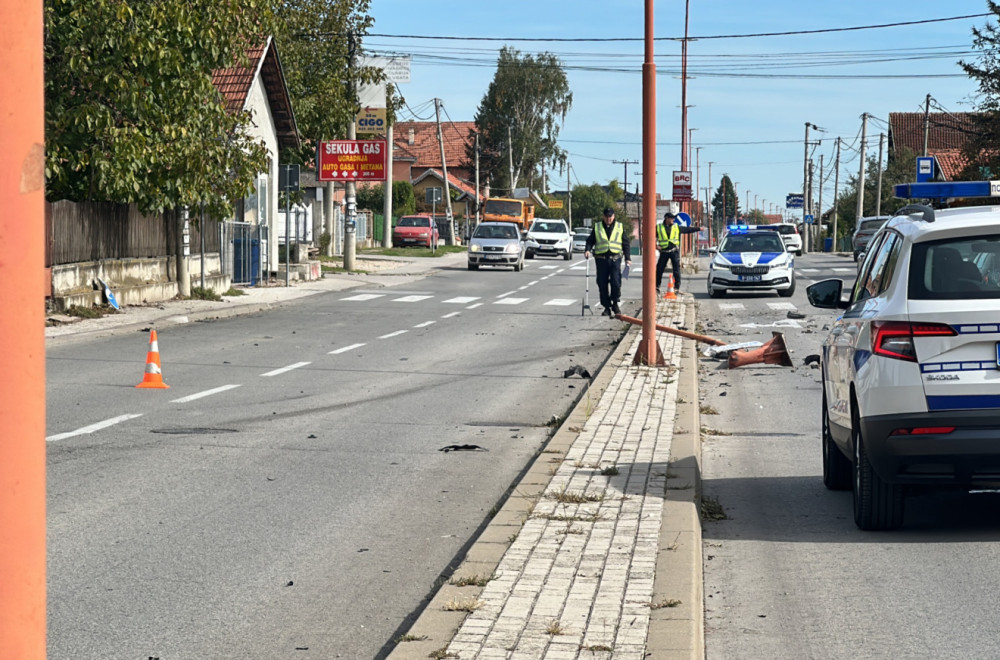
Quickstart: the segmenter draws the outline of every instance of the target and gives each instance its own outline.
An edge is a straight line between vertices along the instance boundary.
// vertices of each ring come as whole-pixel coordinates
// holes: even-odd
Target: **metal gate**
[[[267,227],[244,222],[228,221],[220,223],[220,245],[222,250],[221,261],[223,271],[230,276],[233,284],[256,286],[263,276],[266,282],[266,274],[270,272],[269,253],[267,246]]]

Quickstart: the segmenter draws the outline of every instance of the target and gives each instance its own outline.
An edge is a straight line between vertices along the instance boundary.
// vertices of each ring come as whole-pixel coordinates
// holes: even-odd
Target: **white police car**
[[[905,492],[916,487],[996,488],[1000,482],[1000,199],[995,198],[998,205],[937,210],[927,206],[907,206],[890,219],[871,240],[856,281],[846,300],[842,300],[843,281],[826,279],[807,288],[808,301],[818,307],[845,310],[835,321],[822,349],[822,443],[824,484],[831,489],[853,489],[855,525],[866,530],[892,529],[902,524]],[[896,186],[896,196],[908,199],[970,198],[990,195],[990,182],[912,183]]]
[[[731,225],[711,260],[707,277],[707,291],[712,298],[724,296],[728,290],[761,291],[774,290],[786,298],[794,294],[795,287],[793,256],[788,253],[780,235],[776,231],[752,229],[744,225]]]

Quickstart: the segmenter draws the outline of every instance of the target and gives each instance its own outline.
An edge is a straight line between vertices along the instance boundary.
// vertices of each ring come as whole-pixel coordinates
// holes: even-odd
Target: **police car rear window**
[[[984,235],[913,244],[910,264],[908,294],[909,298],[921,300],[994,299],[1000,299],[1000,235]]]

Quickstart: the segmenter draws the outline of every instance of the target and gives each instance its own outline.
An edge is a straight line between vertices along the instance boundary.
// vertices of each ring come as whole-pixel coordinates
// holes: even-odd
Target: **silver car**
[[[868,244],[870,240],[879,229],[889,220],[891,216],[878,216],[874,217],[863,217],[858,220],[852,239],[853,253],[854,261],[858,262],[861,254],[865,252]]]
[[[511,266],[515,272],[522,270],[524,266],[525,250],[525,242],[519,224],[508,222],[482,222],[476,228],[470,240],[468,251],[468,270],[478,270],[480,266]]]
[[[586,243],[591,234],[591,230],[577,230],[573,236],[573,252],[584,252],[585,250]]]

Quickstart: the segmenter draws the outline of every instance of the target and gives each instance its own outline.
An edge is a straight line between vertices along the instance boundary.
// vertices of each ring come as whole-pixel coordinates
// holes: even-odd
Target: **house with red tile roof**
[[[961,152],[969,136],[975,131],[974,122],[975,113],[929,113],[925,116],[922,112],[906,113],[898,112],[889,114],[889,126],[888,139],[890,152],[905,148],[919,155],[923,154],[925,137],[927,144],[927,154],[935,159],[935,178],[944,181],[955,181],[967,164]]]
[[[393,176],[395,181],[410,181],[414,186],[414,193],[418,203],[425,199],[426,188],[444,186],[441,150],[436,122],[400,122],[394,125],[393,166]],[[476,198],[474,172],[468,162],[467,149],[474,140],[471,132],[475,130],[475,123],[470,121],[441,122],[441,134],[448,173],[449,186],[458,192],[458,199],[452,203],[455,216],[468,216],[474,213],[474,202]],[[480,196],[485,192],[485,182],[481,182]]]
[[[267,223],[270,236],[277,236],[278,200],[278,178],[279,154],[282,147],[299,147],[300,139],[276,44],[270,36],[264,43],[248,49],[248,66],[239,65],[214,71],[212,75],[213,83],[225,100],[227,110],[232,113],[249,112],[252,118],[248,132],[250,136],[263,142],[269,154],[268,168],[257,177],[257,190],[238,203],[235,220],[255,224]],[[278,264],[278,241],[272,239],[269,246],[269,264]]]

